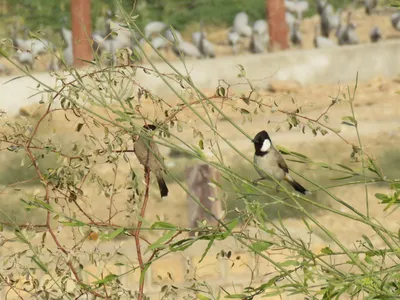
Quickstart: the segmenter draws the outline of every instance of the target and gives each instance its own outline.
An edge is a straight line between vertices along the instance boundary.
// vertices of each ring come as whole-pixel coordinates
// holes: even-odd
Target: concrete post
[[[270,39],[270,48],[273,50],[282,50],[288,48],[288,27],[285,18],[285,7],[284,0],[266,0],[267,19],[268,23]]]
[[[78,67],[86,64],[81,59],[91,61],[93,58],[91,43],[91,0],[71,0],[71,14],[72,32],[73,50],[74,62],[74,66]]]
[[[206,220],[208,225],[216,225],[219,223],[205,211],[203,207],[199,206],[190,195],[191,194],[198,198],[201,204],[216,217],[220,217],[222,210],[222,204],[217,198],[218,194],[217,189],[209,185],[213,180],[217,182],[220,181],[221,175],[219,171],[207,164],[195,164],[197,165],[187,167],[185,171],[186,179],[190,193],[187,197],[188,203],[188,207],[189,227],[194,228],[198,227],[198,222]],[[190,232],[190,236],[194,236],[194,232]]]

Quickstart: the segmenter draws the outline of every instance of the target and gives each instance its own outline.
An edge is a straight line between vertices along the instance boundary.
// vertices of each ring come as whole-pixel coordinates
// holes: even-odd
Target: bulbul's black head
[[[254,144],[256,155],[263,155],[267,153],[272,144],[268,133],[264,130],[256,134],[256,135],[252,141]]]
[[[256,134],[257,135],[253,138],[252,142],[255,144],[261,144],[261,146],[266,139],[270,140],[269,134],[264,130]]]

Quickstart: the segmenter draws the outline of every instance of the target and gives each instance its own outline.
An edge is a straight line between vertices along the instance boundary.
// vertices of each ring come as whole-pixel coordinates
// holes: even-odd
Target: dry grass
[[[396,92],[399,88],[399,80],[377,78],[368,82],[360,83],[355,102],[356,110],[364,145],[367,152],[378,159],[387,167],[390,174],[396,174],[393,166],[386,160],[397,159],[392,153],[389,158],[382,155],[397,145],[400,139],[397,122],[400,108]],[[349,164],[356,169],[361,167],[350,163],[351,148],[333,135],[313,137],[310,132],[304,134],[294,129],[290,131],[283,125],[278,133],[273,133],[277,124],[285,119],[284,115],[273,113],[268,110],[253,117],[253,121],[244,123],[241,127],[252,136],[261,129],[268,129],[275,143],[291,150],[301,152],[315,161]],[[313,85],[300,88],[293,93],[273,93],[266,91],[259,91],[262,96],[278,102],[280,109],[293,109],[291,98],[295,98],[300,106],[305,105],[303,114],[313,118],[321,114],[332,100],[329,96],[336,97],[339,86]],[[146,216],[147,226],[159,218],[183,226],[187,226],[187,203],[185,192],[168,178],[170,195],[166,201],[161,201],[153,178],[149,205]],[[65,145],[64,151],[69,152],[74,143],[83,144],[83,134],[89,131],[84,127],[81,132],[74,132],[78,121],[69,113],[67,121],[63,112],[59,111],[46,121],[40,132],[40,139],[52,138]],[[104,208],[109,205],[109,200],[88,184],[85,195],[81,200],[81,206],[90,213],[104,219],[108,213]],[[227,122],[215,114],[214,117],[218,122],[219,131],[236,147],[251,159],[253,151],[251,143]],[[334,189],[335,194],[356,207],[362,209],[365,201],[365,195],[362,186]],[[212,133],[203,126],[196,123],[196,119],[190,112],[184,112],[187,119],[193,121],[183,126],[187,129],[181,133],[173,132],[190,144],[197,144],[197,140],[193,138],[190,127],[195,125],[205,136],[206,150],[210,145],[207,141],[207,137],[212,137]],[[313,167],[289,163],[288,165],[296,170],[302,170],[312,179],[324,184],[333,183],[328,179],[333,176],[328,170],[322,171]],[[382,211],[382,207],[374,197],[375,192],[382,190],[380,186],[372,186],[369,193],[372,210],[380,221],[394,224],[398,218],[396,213],[386,216]],[[319,216],[332,227],[332,231],[350,242],[361,233],[356,229],[353,234],[349,234],[339,222],[337,227],[330,215]],[[340,103],[329,112],[332,127],[340,128],[340,117],[350,114],[348,104]],[[238,155],[222,141],[221,146],[224,153],[225,164],[233,168],[237,167]],[[161,148],[167,163],[175,162],[179,167],[171,167],[171,172],[182,179],[183,166],[187,165],[187,161],[177,160],[168,157],[169,149]],[[130,192],[126,191],[114,196],[114,210],[124,210]],[[92,171],[103,179],[112,182],[111,166],[102,165]],[[119,163],[119,174],[116,182],[125,182],[129,175],[129,166],[121,159]],[[238,123],[242,122],[242,116],[226,105],[221,108]],[[352,128],[342,127],[342,136],[356,143],[356,135]],[[138,176],[142,176],[142,167],[137,163],[134,154],[129,154],[130,163]],[[251,179],[255,176],[251,164],[243,161],[244,169],[243,174]],[[10,193],[5,199],[10,206],[16,206],[19,201],[19,195]],[[127,219],[125,213],[120,213],[116,219],[119,224],[132,225],[132,220]],[[93,133],[102,135],[104,130],[93,127]],[[154,110],[145,106],[142,112],[152,114]],[[75,207],[70,203],[65,203],[67,208],[76,211]],[[296,217],[296,214],[286,212],[286,216]],[[102,109],[96,108],[97,112],[105,114]],[[165,99],[170,103],[176,99]],[[246,104],[238,103],[240,107]],[[138,183],[143,184],[141,178]],[[236,204],[231,205],[232,210]],[[321,198],[326,203],[327,199]]]

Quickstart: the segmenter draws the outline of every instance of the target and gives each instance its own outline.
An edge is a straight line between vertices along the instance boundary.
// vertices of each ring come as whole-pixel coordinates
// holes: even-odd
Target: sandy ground
[[[400,89],[399,79],[376,78],[368,82],[360,83],[354,103],[355,111],[365,149],[372,157],[381,159],[383,153],[400,142],[399,121],[400,107],[397,93]],[[243,116],[232,109],[229,104],[218,104],[226,115],[232,118],[251,137],[264,128],[268,130],[275,144],[304,154],[318,162],[349,164],[359,169],[361,165],[352,163],[350,159],[351,147],[334,134],[314,137],[309,128],[303,135],[300,128],[295,128],[289,131],[284,123],[286,116],[270,109],[252,116],[252,121],[242,122]],[[302,108],[302,114],[307,118],[316,119],[324,112],[334,98],[338,96],[343,100],[330,109],[328,126],[338,129],[342,138],[351,143],[357,144],[357,135],[353,128],[341,124],[341,118],[351,114],[349,104],[344,101],[343,93],[338,93],[339,88],[345,93],[347,86],[311,85],[288,92],[273,93],[269,91],[260,91],[260,97],[276,103],[279,109],[293,111],[295,106],[292,102],[292,98],[296,100],[297,105]],[[152,189],[146,220],[150,224],[158,218],[183,226],[188,226],[186,194],[179,185],[169,182],[170,194],[167,201],[160,201],[157,189]],[[41,128],[43,137],[61,141],[67,150],[76,142],[83,142],[82,133],[90,133],[84,130],[80,133],[75,132],[77,122],[70,113],[66,119],[63,111],[53,113],[52,118]],[[219,132],[237,149],[241,151],[251,160],[253,147],[248,138],[239,132],[230,123],[215,113],[211,118],[217,123]],[[213,137],[212,132],[196,121],[196,117],[185,110],[182,114],[182,120],[191,120],[190,124],[182,123],[185,129],[182,133],[172,130],[178,137],[190,144],[197,144],[199,139],[193,139],[192,127],[203,132],[205,149],[210,149],[208,139]],[[376,191],[384,192],[386,188],[379,186],[371,186],[369,192],[372,214],[391,228],[397,226],[398,212],[388,215],[382,211],[382,207],[374,197]],[[106,218],[109,212],[96,203],[107,203],[107,199],[97,193],[95,189],[89,188],[82,200],[81,206],[100,218]],[[361,210],[365,209],[365,199],[362,186],[335,189],[335,193]],[[350,234],[337,222],[337,218],[329,214],[319,216],[319,220],[334,228],[340,238],[350,244],[366,229],[361,227]],[[224,155],[224,163],[230,167],[234,167],[240,157],[227,143],[220,141],[220,145]],[[129,166],[121,159],[119,165],[117,181],[123,184],[129,176]],[[112,182],[113,178],[111,170],[107,165],[101,165],[94,171],[103,179]],[[126,209],[126,199],[130,193],[125,191],[114,198],[115,210]],[[187,163],[183,161],[173,159],[168,156],[169,150],[164,147],[160,147],[168,165]],[[306,175],[316,181],[322,173],[310,165],[305,169]],[[141,174],[141,168],[133,155],[128,155],[134,170]],[[132,223],[124,217],[124,213],[120,213],[116,218],[120,224]],[[253,112],[254,105],[237,104]],[[151,107],[143,107],[143,112],[154,112]],[[9,159],[9,154],[2,153],[2,161]],[[299,166],[293,163],[288,165],[296,170]],[[338,204],[332,203],[339,209],[347,210]],[[102,130],[94,129],[96,133],[103,134]],[[289,224],[298,222],[295,220],[288,220]],[[169,99],[171,104],[175,99]],[[329,176],[328,172],[323,176]]]

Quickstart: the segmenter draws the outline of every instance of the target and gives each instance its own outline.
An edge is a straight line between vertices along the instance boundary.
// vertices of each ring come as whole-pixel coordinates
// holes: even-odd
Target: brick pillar
[[[86,63],[78,59],[81,59],[91,61],[93,58],[91,44],[90,40],[91,36],[91,0],[71,0],[71,12],[72,34],[73,46],[74,66],[81,66]]]
[[[267,19],[268,23],[270,39],[270,45],[271,49],[276,50],[282,50],[288,48],[288,27],[286,23],[285,16],[285,7],[284,0],[266,0]]]

